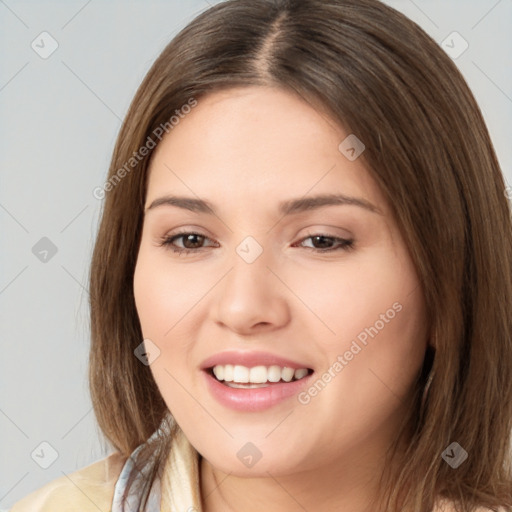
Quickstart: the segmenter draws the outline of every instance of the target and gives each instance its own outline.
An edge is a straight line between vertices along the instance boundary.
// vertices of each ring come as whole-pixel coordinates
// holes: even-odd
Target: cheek
[[[370,287],[345,303],[346,309],[340,312],[336,327],[339,331],[338,343],[322,346],[329,355],[328,369],[337,377],[332,378],[333,385],[327,392],[325,398],[327,402],[341,398],[344,405],[336,414],[344,424],[357,430],[364,420],[376,425],[385,418],[394,415],[398,407],[406,404],[408,394],[421,368],[427,343],[424,302],[421,289],[415,280],[404,276],[399,283],[389,273],[386,287],[383,275],[373,275],[374,279],[381,278],[380,286]],[[362,415],[358,421],[346,417],[347,410]]]
[[[414,331],[416,324],[415,319],[421,320],[424,307],[419,284],[413,265],[403,253],[395,253],[386,245],[354,256],[349,255],[344,262],[331,264],[323,263],[314,268],[291,269],[282,279],[291,284],[294,292],[309,310],[304,312],[304,317],[311,326],[315,321],[318,327],[317,341],[321,343],[324,349],[341,350],[360,334],[361,342],[372,335],[367,330],[375,332],[374,326],[379,332],[378,337],[383,338],[380,333],[387,332],[390,344],[400,344],[402,338],[408,338],[404,328]]]
[[[156,382],[162,392],[163,397],[173,396],[173,402],[179,401],[182,389],[179,384],[190,380],[192,370],[198,366],[197,341],[201,337],[200,331],[205,319],[205,310],[203,306],[207,294],[217,279],[211,271],[207,275],[194,269],[194,263],[171,263],[165,249],[156,248],[147,243],[141,246],[138,257],[133,280],[135,302],[143,337],[150,340],[158,347],[160,354],[150,367]]]
[[[135,270],[133,286],[136,306],[143,333],[145,337],[163,340],[169,338],[174,326],[183,319],[190,310],[197,304],[208,289],[207,285],[201,286],[199,282],[190,280],[188,274],[184,271],[177,270],[176,266],[171,266],[167,260],[164,249],[159,249],[142,247],[139,253]]]
[[[186,411],[190,398],[180,383],[185,381],[184,369],[188,367],[193,327],[187,321],[187,313],[199,299],[197,289],[194,293],[194,286],[184,278],[183,274],[171,268],[159,254],[155,254],[155,249],[142,247],[139,252],[133,280],[135,302],[144,340],[151,340],[159,349],[159,355],[150,365],[151,372],[163,398],[169,409],[176,419],[181,419],[180,411]],[[183,335],[186,327],[187,336]]]
[[[402,254],[388,250],[374,251],[365,258],[359,258],[357,264],[327,268],[315,275],[314,286],[311,278],[297,281],[298,291],[322,322],[309,315],[319,326],[316,342],[317,353],[322,354],[322,368],[319,376],[324,375],[330,389],[324,397],[328,402],[342,396],[346,406],[350,403],[355,411],[360,404],[365,404],[372,408],[397,406],[397,396],[404,397],[409,390],[421,367],[427,345],[424,297],[412,263]]]

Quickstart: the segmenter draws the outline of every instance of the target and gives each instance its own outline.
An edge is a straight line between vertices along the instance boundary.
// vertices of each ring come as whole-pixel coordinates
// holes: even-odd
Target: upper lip
[[[208,358],[201,363],[201,369],[204,370],[211,368],[217,365],[228,365],[226,364],[246,366],[250,368],[257,366],[270,366],[274,365],[296,369],[306,368],[310,369],[309,365],[291,360],[272,353],[252,351],[237,351],[231,350],[215,354]]]

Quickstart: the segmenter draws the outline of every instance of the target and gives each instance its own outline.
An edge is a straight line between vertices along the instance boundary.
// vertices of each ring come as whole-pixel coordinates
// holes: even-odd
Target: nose
[[[276,275],[276,271],[269,255],[270,251],[265,251],[252,263],[247,262],[236,253],[233,258],[231,268],[216,288],[213,300],[212,315],[215,322],[239,334],[252,334],[257,332],[273,330],[285,326],[290,320],[290,310],[286,288]]]

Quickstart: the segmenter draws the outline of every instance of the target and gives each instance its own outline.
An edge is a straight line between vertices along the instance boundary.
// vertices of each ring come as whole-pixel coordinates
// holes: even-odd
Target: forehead
[[[189,114],[182,116],[179,123],[164,137],[156,149],[151,162],[147,198],[149,203],[157,194],[178,191],[220,198],[233,195],[246,201],[280,202],[285,196],[296,197],[310,193],[339,193],[362,196],[384,209],[383,199],[375,183],[360,160],[350,161],[339,149],[339,144],[351,134],[325,114],[296,95],[281,89],[266,87],[244,87],[220,91],[205,96]]]

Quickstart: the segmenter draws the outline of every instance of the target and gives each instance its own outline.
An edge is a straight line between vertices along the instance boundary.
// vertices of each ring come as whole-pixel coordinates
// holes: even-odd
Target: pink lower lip
[[[261,411],[270,408],[299,393],[306,385],[312,374],[305,377],[299,380],[286,383],[273,383],[266,387],[245,389],[241,388],[232,388],[225,385],[220,382],[206,371],[202,371],[208,387],[213,396],[224,406],[240,411]]]

